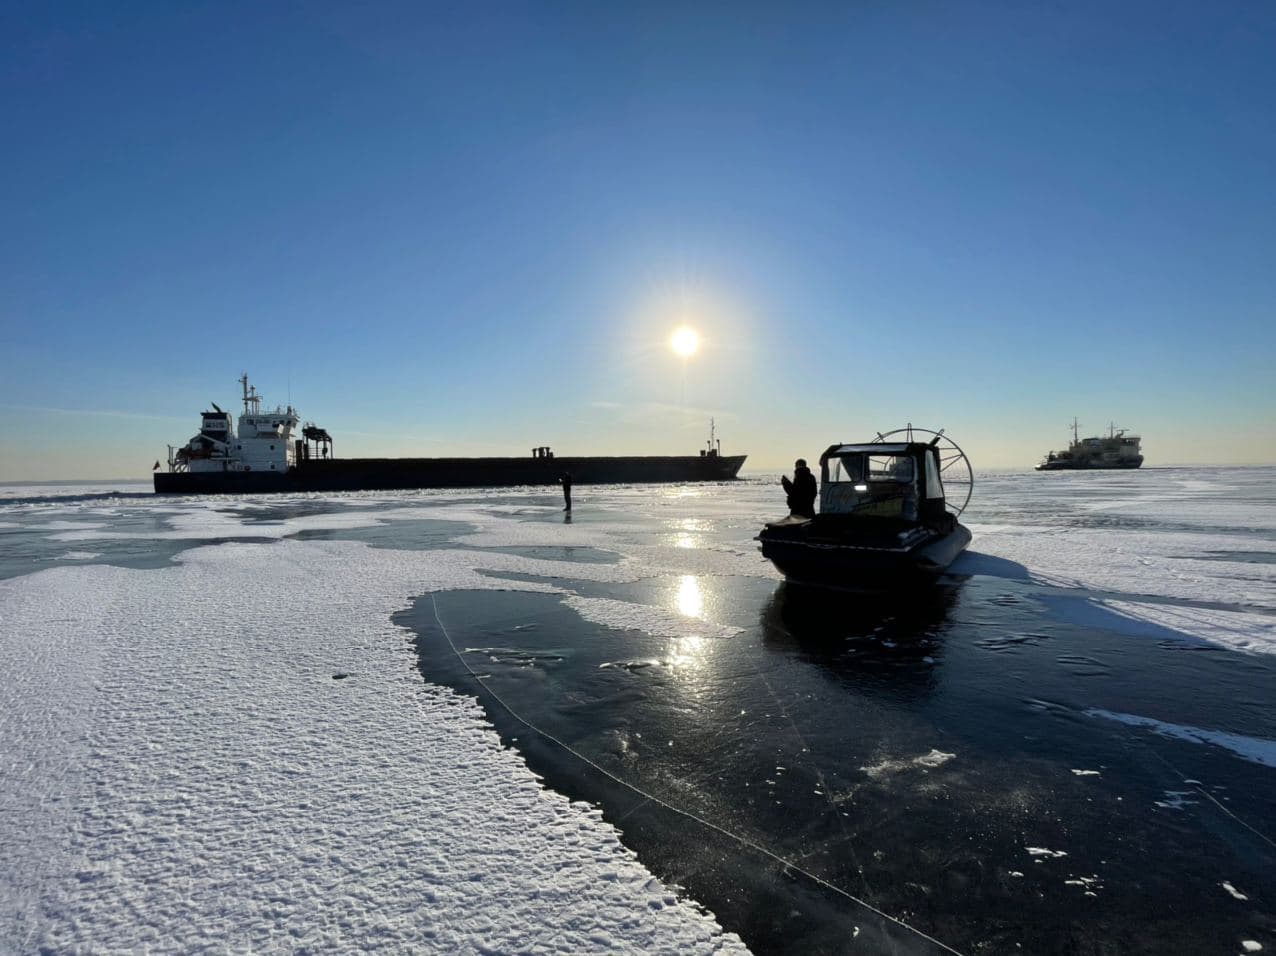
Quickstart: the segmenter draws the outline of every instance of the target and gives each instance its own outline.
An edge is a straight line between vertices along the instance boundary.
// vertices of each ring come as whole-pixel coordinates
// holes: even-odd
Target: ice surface
[[[475,573],[463,552],[395,552],[351,542],[234,543],[186,551],[174,567],[144,572],[105,566],[62,567],[0,583],[0,671],[7,675],[0,730],[4,751],[0,838],[7,857],[0,875],[0,937],[19,950],[359,949],[368,947],[445,952],[741,952],[739,940],[650,876],[595,811],[544,789],[515,753],[503,748],[474,701],[422,681],[407,635],[388,620],[412,595],[449,587],[549,589],[539,582],[504,582]]]
[[[1126,633],[1162,636],[1168,631],[1178,635],[1188,635],[1203,642],[1247,653],[1276,653],[1276,617],[1264,612],[1135,601],[1096,601],[1096,606],[1109,610],[1118,618],[1116,627]]]
[[[1071,623],[1102,628],[1133,636],[1207,643],[1246,653],[1276,653],[1276,520],[1276,501],[1269,492],[1274,476],[1271,469],[1236,469],[1211,472],[1187,470],[1130,474],[1079,473],[1005,476],[981,484],[974,507],[963,517],[975,535],[969,550],[952,565],[952,573],[1006,577],[1031,585],[1053,613]]]
[[[595,811],[549,793],[499,741],[473,701],[422,681],[407,635],[388,622],[414,596],[448,588],[552,593],[586,621],[661,635],[732,640],[738,629],[695,600],[699,581],[716,576],[779,580],[751,537],[783,507],[776,488],[744,482],[724,489],[581,489],[576,521],[564,525],[550,492],[426,493],[197,499],[116,498],[0,505],[3,527],[58,542],[100,541],[94,551],[50,551],[70,562],[157,540],[191,544],[173,567],[145,571],[69,564],[0,583],[0,742],[1,938],[17,949],[402,949],[436,951],[706,951],[739,949],[739,942],[640,867]],[[1197,640],[1248,653],[1276,653],[1276,508],[1258,492],[1271,471],[1219,479],[1163,475],[1026,475],[981,482],[967,519],[978,535],[952,573],[1007,579],[1059,619],[1128,639]],[[343,532],[429,518],[464,522],[451,550],[398,551],[339,540],[292,540],[302,532]],[[1226,751],[1264,766],[1276,766],[1276,741],[1093,709],[1088,715]],[[577,592],[584,585],[619,586],[656,578],[685,583],[676,609]],[[863,769],[870,774],[930,773],[955,757],[926,744]],[[496,549],[575,548],[612,552],[615,563],[550,560]],[[1027,847],[1037,863],[1066,856],[1066,851]]]
[[[1132,726],[1150,729],[1162,735],[1198,744],[1208,744],[1222,748],[1245,760],[1271,767],[1276,767],[1276,740],[1272,740],[1169,723],[1142,716],[1112,712],[1093,708],[1085,711],[1088,716],[1103,718]]]

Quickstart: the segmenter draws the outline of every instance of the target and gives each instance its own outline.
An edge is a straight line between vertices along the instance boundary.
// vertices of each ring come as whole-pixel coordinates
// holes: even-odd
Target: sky
[[[947,429],[980,468],[1025,468],[1068,441],[1074,416],[1088,435],[1115,425],[1142,434],[1147,465],[1276,463],[1276,13],[1268,2],[1205,3],[242,3],[4,4],[0,16],[0,480],[139,477],[194,434],[210,401],[235,410],[244,371],[271,405],[289,403],[334,434],[338,456],[518,455],[548,444],[559,454],[695,454],[713,417],[724,453],[749,454],[748,469],[781,469],[828,446],[905,425]],[[671,332],[685,323],[701,333],[702,349],[685,361],[667,347]]]

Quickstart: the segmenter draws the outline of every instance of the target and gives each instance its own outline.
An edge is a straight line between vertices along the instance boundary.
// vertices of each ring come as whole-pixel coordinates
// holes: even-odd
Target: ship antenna
[[[1072,424],[1073,436],[1073,444],[1077,443],[1079,439],[1078,436],[1078,423],[1076,418],[1074,416],[1074,420]]]

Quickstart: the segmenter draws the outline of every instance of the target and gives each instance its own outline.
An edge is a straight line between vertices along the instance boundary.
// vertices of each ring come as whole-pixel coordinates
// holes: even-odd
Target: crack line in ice
[[[811,749],[797,722],[793,718],[782,697],[776,691],[771,681],[764,672],[759,671],[758,675],[779,712],[787,723],[791,731],[802,745],[803,752],[811,753]],[[853,835],[847,832],[847,827],[843,819],[846,814],[839,812],[832,816],[843,835],[854,869],[858,872],[867,892],[872,893],[872,888],[868,881],[866,868],[861,865],[854,847]],[[837,809],[837,800],[832,796],[833,790],[829,787],[821,766],[812,760],[811,765],[818,783],[826,801],[832,809]],[[776,766],[777,774],[785,771],[785,767]]]
[[[855,903],[950,953],[961,955],[959,951],[898,918],[893,916],[781,856],[773,851],[688,810],[675,806],[615,775],[552,734],[531,723],[516,711],[476,673],[458,650],[440,616],[434,594],[431,592],[431,603],[435,620],[457,659],[474,680],[514,719],[533,732],[555,744],[600,774],[651,802],[714,831],[741,845],[765,856],[821,886]]]
[[[1194,788],[1196,792],[1226,816],[1271,846],[1276,847],[1276,842],[1264,833],[1242,819],[1234,812],[1225,806],[1195,781],[1188,778],[1162,755],[1149,748],[1151,755],[1187,784],[1197,784]],[[1252,741],[1260,739],[1200,730],[1196,728],[1182,728],[1178,725],[1167,724],[1148,718],[1114,713],[1095,708],[1085,712],[1087,716],[1103,717],[1136,726],[1149,726],[1161,732],[1162,727],[1194,731],[1200,735],[1209,735],[1225,737],[1235,737],[1241,740]],[[1218,740],[1186,736],[1181,738],[1196,743],[1217,743],[1221,746],[1227,747]],[[1276,742],[1262,741],[1268,743],[1276,744]]]

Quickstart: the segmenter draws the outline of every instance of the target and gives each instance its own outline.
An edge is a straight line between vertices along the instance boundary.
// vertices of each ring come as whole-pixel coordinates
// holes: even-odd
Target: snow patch
[[[912,769],[932,769],[937,768],[955,758],[955,754],[933,749],[926,754],[910,758],[888,759],[871,766],[863,766],[859,768],[869,776],[875,778]]]

